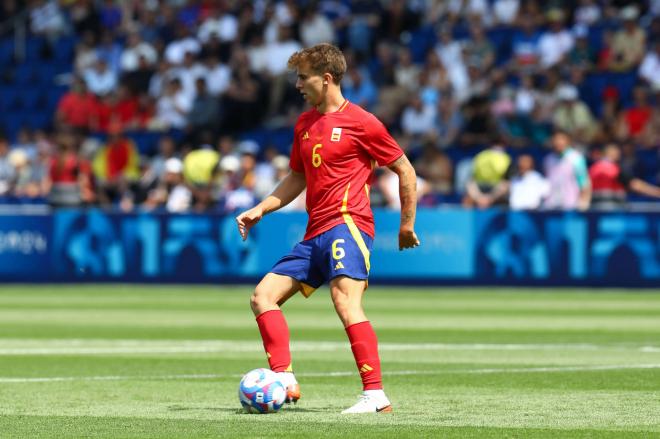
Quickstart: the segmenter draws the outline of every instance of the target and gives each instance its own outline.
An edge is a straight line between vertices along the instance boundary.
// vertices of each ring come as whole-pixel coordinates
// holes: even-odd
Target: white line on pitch
[[[383,375],[390,376],[465,374],[484,374],[537,373],[598,371],[640,369],[660,369],[660,364],[633,364],[629,365],[604,365],[582,366],[539,367],[523,368],[493,368],[471,369],[425,370],[384,371]],[[93,381],[120,381],[163,380],[196,380],[230,378],[240,378],[241,374],[177,374],[179,375],[113,376],[49,377],[0,377],[0,383],[32,383],[55,382]],[[297,373],[297,377],[340,377],[357,375],[356,371],[332,371],[326,372]]]
[[[42,340],[0,339],[0,356],[27,355],[96,355],[119,354],[162,354],[195,353],[252,352],[262,352],[263,348],[259,342],[224,340],[88,340],[80,339]],[[431,343],[381,343],[379,347],[381,351],[516,351],[539,350],[572,350],[579,351],[612,350],[639,351],[647,353],[660,352],[660,347],[648,346],[640,347],[588,344],[487,344],[483,343],[471,344]],[[347,342],[305,341],[292,343],[292,350],[298,352],[316,352],[321,351],[330,352],[347,350]]]

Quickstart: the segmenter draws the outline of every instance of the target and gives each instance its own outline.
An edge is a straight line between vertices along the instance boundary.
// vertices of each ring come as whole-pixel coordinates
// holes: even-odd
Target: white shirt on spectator
[[[96,95],[106,95],[117,87],[117,75],[110,69],[106,69],[102,72],[95,68],[89,68],[84,71],[83,76],[89,90]]]
[[[212,34],[216,34],[221,42],[230,42],[235,40],[238,34],[238,30],[239,26],[237,18],[233,15],[229,14],[225,14],[220,17],[209,17],[201,25],[197,34],[198,39],[203,43],[208,42]]]
[[[152,45],[146,42],[141,42],[134,47],[127,47],[123,52],[120,59],[120,63],[122,71],[129,72],[135,71],[139,66],[139,61],[140,57],[144,57],[149,65],[153,65],[158,59],[158,54]]]
[[[231,82],[231,69],[226,65],[219,63],[214,66],[211,66],[208,70],[206,76],[207,89],[210,95],[216,97],[224,93],[228,88]]]
[[[331,43],[335,42],[335,32],[331,22],[324,16],[317,13],[311,18],[313,19],[301,22],[300,27],[300,34],[303,46],[310,47],[324,42]]]
[[[419,135],[423,135],[432,132],[434,128],[436,113],[435,107],[431,105],[422,105],[420,111],[411,106],[407,106],[402,113],[401,124],[402,129],[406,134]]]
[[[656,51],[652,51],[647,53],[643,59],[639,69],[639,75],[644,79],[649,82],[651,86],[657,89],[660,87],[660,57]]]
[[[266,45],[266,54],[267,60],[266,67],[267,71],[273,75],[279,75],[287,72],[288,70],[287,64],[289,59],[292,54],[298,51],[303,47],[295,40],[280,41]]]
[[[540,62],[543,67],[551,67],[558,63],[566,53],[568,53],[572,48],[574,44],[574,39],[571,33],[567,29],[563,29],[558,32],[545,32],[541,37],[539,41]]]
[[[192,65],[187,67],[183,65],[177,68],[173,69],[171,77],[177,77],[181,80],[182,90],[192,104],[196,96],[196,82],[198,78],[206,78],[207,85],[208,87],[208,77],[207,79],[208,69],[202,64],[197,62]]]
[[[550,191],[550,184],[540,173],[534,170],[530,170],[523,175],[518,175],[511,179],[510,190],[509,203],[511,210],[530,210],[539,208],[544,198],[547,197]]]
[[[509,25],[513,23],[517,17],[520,6],[520,0],[496,0],[493,6],[493,12],[497,23]]]
[[[201,46],[198,40],[192,37],[187,37],[182,39],[173,41],[165,48],[165,59],[170,63],[174,65],[178,65],[182,63],[187,52],[190,52],[196,55],[201,51]]]
[[[64,19],[60,9],[56,1],[51,0],[46,2],[41,6],[34,8],[30,13],[30,27],[33,33],[38,34],[55,34],[63,32],[65,27]]]
[[[192,200],[192,194],[190,190],[183,184],[179,184],[172,189],[167,199],[166,206],[166,211],[174,213],[179,213],[186,212],[190,208]]]
[[[190,101],[183,91],[182,91],[170,96],[165,95],[158,99],[156,107],[156,118],[162,122],[167,127],[180,129],[185,128],[187,121],[187,114],[192,107],[192,101]]]

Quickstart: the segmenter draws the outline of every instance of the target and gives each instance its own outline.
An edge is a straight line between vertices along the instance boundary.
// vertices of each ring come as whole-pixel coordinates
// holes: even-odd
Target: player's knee
[[[270,307],[272,304],[267,292],[263,291],[258,286],[253,293],[250,298],[250,306],[255,315],[259,314]]]

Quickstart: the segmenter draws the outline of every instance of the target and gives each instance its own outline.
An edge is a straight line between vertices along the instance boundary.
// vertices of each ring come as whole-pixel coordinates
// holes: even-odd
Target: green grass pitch
[[[251,287],[98,285],[4,286],[0,290],[0,438],[129,437],[141,438],[206,437],[285,438],[309,437],[484,438],[595,438],[660,437],[660,291],[489,289],[423,289],[370,287],[364,304],[380,338],[385,387],[396,411],[391,414],[341,416],[339,412],[355,402],[361,388],[344,331],[331,306],[327,289],[320,289],[308,300],[295,296],[285,307],[291,331],[294,366],[304,394],[298,406],[270,415],[249,415],[241,412],[236,390],[242,374],[253,368],[267,366],[254,319],[247,305]]]

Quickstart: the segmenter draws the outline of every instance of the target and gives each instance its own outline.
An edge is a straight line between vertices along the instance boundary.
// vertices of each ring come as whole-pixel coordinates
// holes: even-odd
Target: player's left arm
[[[416,204],[417,198],[416,191],[417,179],[415,170],[404,153],[403,155],[387,166],[387,167],[397,174],[399,179],[399,193],[401,208],[401,218],[399,234],[399,249],[413,248],[419,246],[420,242],[414,230],[414,226],[416,214]]]

